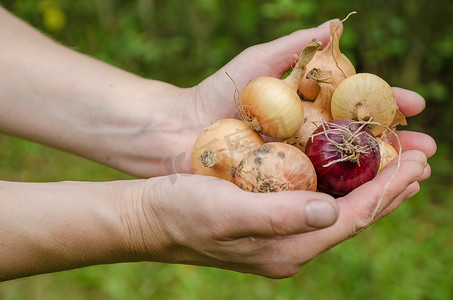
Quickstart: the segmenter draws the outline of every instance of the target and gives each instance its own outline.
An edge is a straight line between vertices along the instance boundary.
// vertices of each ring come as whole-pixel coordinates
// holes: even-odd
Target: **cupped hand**
[[[141,223],[141,243],[137,243],[141,257],[148,260],[208,266],[256,274],[273,278],[282,278],[295,275],[304,264],[328,249],[350,238],[393,211],[404,201],[419,192],[419,182],[428,178],[431,170],[426,160],[436,152],[436,144],[432,138],[422,133],[403,131],[398,133],[403,153],[373,179],[343,197],[336,199],[324,193],[301,191],[291,191],[275,193],[257,194],[243,191],[230,182],[210,177],[182,174],[151,179],[147,181],[142,205],[143,211]],[[425,103],[421,96],[411,91],[394,88],[400,110],[407,116],[416,115],[424,109]],[[159,235],[147,236],[150,232],[156,232],[156,227]],[[155,244],[164,245],[156,250]]]
[[[330,248],[353,236],[396,208],[400,203],[418,190],[418,181],[429,175],[426,162],[426,157],[421,151],[409,150],[403,154],[398,171],[385,192],[383,188],[395,170],[396,164],[389,166],[373,180],[340,199],[335,199],[326,194],[306,191],[291,191],[260,194],[243,191],[230,182],[212,177],[183,174],[175,175],[172,182],[167,176],[148,180],[144,194],[143,217],[140,228],[141,243],[134,243],[140,250],[140,257],[146,260],[207,266],[255,274],[272,278],[284,278],[296,274],[304,264]],[[371,217],[381,196],[382,200],[377,216],[373,220]],[[155,244],[163,245],[156,250]]]

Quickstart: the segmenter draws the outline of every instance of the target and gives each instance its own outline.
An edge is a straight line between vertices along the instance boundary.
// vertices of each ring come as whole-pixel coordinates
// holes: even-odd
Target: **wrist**
[[[91,159],[133,175],[146,178],[171,173],[165,162],[169,159],[173,162],[175,157],[185,152],[190,146],[181,138],[182,132],[191,126],[189,107],[190,89],[181,88],[162,82],[140,78],[125,90],[134,90],[127,98],[123,95],[122,100],[127,99],[127,101],[113,101],[107,112],[96,125],[88,130],[92,132],[92,141],[97,150],[87,155],[97,155]],[[190,170],[190,165],[183,168]]]
[[[171,233],[164,219],[165,208],[159,206],[159,201],[167,202],[167,192],[165,189],[166,185],[161,182],[165,177],[150,178],[152,179],[127,181],[127,187],[120,181],[114,184],[114,207],[116,218],[119,222],[119,238],[118,249],[122,256],[122,261],[168,261],[169,253],[175,243]]]

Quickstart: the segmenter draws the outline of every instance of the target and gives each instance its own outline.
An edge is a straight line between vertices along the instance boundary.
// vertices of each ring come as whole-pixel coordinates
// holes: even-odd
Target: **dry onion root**
[[[280,139],[286,139],[295,135],[300,128],[304,117],[303,107],[297,92],[300,81],[305,72],[307,63],[311,60],[317,49],[321,46],[321,41],[313,40],[302,51],[293,70],[285,79],[281,79],[265,76],[256,78],[249,82],[241,91],[237,105],[241,118],[255,130],[268,136]]]
[[[279,142],[271,142],[262,145],[248,154],[240,164],[237,170],[235,180],[236,185],[245,190],[253,192],[273,192],[293,190],[304,190],[315,191],[317,186],[317,177],[313,165],[305,154],[297,148],[287,144]]]
[[[261,136],[250,128],[246,123],[236,119],[223,119],[217,121],[206,128],[198,137],[193,146],[191,157],[192,167],[193,174],[199,174],[209,176],[213,176],[233,182],[237,167],[247,153],[263,144],[264,142]]]
[[[332,76],[332,84],[336,87],[343,80],[347,77],[357,73],[353,65],[347,57],[340,51],[339,44],[341,36],[341,32],[342,23],[347,20],[349,16],[356,12],[351,12],[345,19],[340,22],[330,22],[330,41],[322,50],[318,50],[312,60],[308,63],[307,68],[309,70],[316,68],[326,71],[331,72]],[[315,100],[320,92],[321,88],[316,81],[313,81],[306,78],[302,78],[298,91],[304,100]]]

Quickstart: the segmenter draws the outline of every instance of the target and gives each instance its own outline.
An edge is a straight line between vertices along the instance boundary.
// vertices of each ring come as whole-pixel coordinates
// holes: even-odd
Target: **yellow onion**
[[[304,109],[304,120],[302,125],[296,136],[287,140],[286,142],[295,146],[301,150],[305,151],[306,142],[314,131],[324,122],[332,120],[330,109],[331,105],[331,98],[335,88],[333,84],[332,75],[331,71],[326,71],[315,68],[308,73],[306,77],[307,78],[318,83],[321,89],[315,101],[311,101],[303,100],[302,102]]]
[[[343,80],[347,77],[356,73],[356,71],[353,65],[347,57],[340,51],[339,44],[342,32],[342,24],[347,18],[345,20],[336,22],[330,22],[330,40],[327,46],[317,52],[311,61],[308,63],[307,68],[309,70],[316,68],[326,71],[330,71],[332,75],[332,84],[336,87]],[[318,82],[304,78],[300,81],[299,93],[304,100],[310,100],[312,101],[316,99],[321,89]]]
[[[249,82],[241,91],[238,106],[241,118],[255,130],[268,136],[280,139],[286,139],[295,135],[302,125],[304,114],[303,107],[297,92],[300,81],[306,70],[305,66],[312,58],[316,51],[321,45],[320,41],[314,40],[307,45],[301,53],[294,68],[291,72],[285,79],[281,79],[265,76],[256,78]]]
[[[383,140],[379,140],[378,145],[379,145],[380,153],[380,161],[379,172],[391,161],[397,157],[398,157],[398,153],[394,147],[389,143]]]
[[[191,155],[192,171],[195,174],[199,174],[209,176],[213,176],[230,181],[233,181],[237,167],[247,153],[263,144],[264,142],[261,136],[253,130],[243,121],[235,119],[223,119],[215,122],[206,128],[198,137],[193,146]]]
[[[400,124],[407,125],[404,115],[399,111],[393,91],[389,84],[384,80],[376,75],[368,73],[359,73],[348,77],[339,84],[332,95],[331,104],[331,110],[333,119],[345,118],[360,121],[372,121],[369,128],[376,136],[383,132],[386,128],[395,126]]]
[[[237,170],[235,180],[235,184],[246,191],[257,192],[273,192],[293,190],[304,190],[315,191],[317,187],[317,177],[313,165],[307,156],[300,150],[293,146],[280,142],[270,142],[260,146],[246,155],[240,164]]]

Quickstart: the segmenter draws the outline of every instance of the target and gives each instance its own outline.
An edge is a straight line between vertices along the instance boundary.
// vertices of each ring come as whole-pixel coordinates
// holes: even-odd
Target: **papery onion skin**
[[[208,126],[198,137],[193,146],[191,155],[192,171],[195,174],[217,177],[223,179],[233,182],[237,167],[247,153],[263,144],[264,142],[261,136],[250,128],[247,124],[240,120],[234,119],[221,119]]]
[[[247,154],[238,167],[235,178],[235,184],[245,191],[264,193],[267,192],[274,192],[294,190],[304,190],[315,191],[317,186],[317,180],[314,168],[310,160],[302,151],[291,145],[279,142],[270,142],[264,144]]]
[[[381,140],[379,141],[380,155],[381,159],[380,160],[379,172],[382,171],[389,162],[398,157],[398,153],[396,149],[389,143],[385,141]]]
[[[307,65],[307,70],[310,70],[314,68],[318,68],[323,70],[332,72],[332,83],[336,88],[343,79],[357,73],[354,66],[351,62],[340,50],[339,46],[342,30],[342,22],[330,22],[330,35],[331,35],[329,43],[322,49],[317,51],[317,52],[313,58]],[[318,82],[304,78],[300,81],[299,92],[304,100],[314,101],[317,97],[320,91],[320,87]]]
[[[349,128],[353,133],[362,125],[358,122],[347,119],[335,119],[322,125],[314,132],[314,136],[308,140],[305,151],[307,155],[310,159],[317,173],[319,190],[330,194],[334,196],[344,196],[359,186],[374,178],[378,172],[380,161],[380,153],[378,143],[371,132],[363,126],[359,137],[357,140],[357,145],[366,149],[366,153],[361,153],[358,157],[358,161],[339,161],[327,166],[326,165],[334,161],[342,158],[342,154],[338,147],[331,143],[327,137],[338,143],[342,143],[342,136],[348,138],[348,136],[338,132],[326,132],[324,128],[336,129],[343,127]]]

